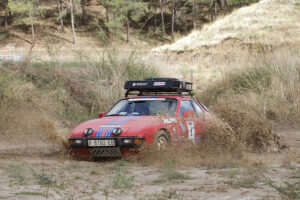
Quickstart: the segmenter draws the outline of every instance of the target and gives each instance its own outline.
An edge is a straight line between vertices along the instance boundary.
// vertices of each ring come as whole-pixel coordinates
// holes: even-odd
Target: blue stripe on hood
[[[104,127],[102,127],[97,131],[96,136],[97,137],[101,136],[103,132],[106,128]]]
[[[116,119],[109,122],[104,125],[113,125],[114,122],[117,125],[121,125],[130,120],[135,119],[141,117],[139,116],[124,116],[126,117]],[[112,131],[117,127],[111,127],[107,129],[107,131],[106,128],[108,127],[100,127],[100,128],[97,132],[95,136],[96,137],[101,137],[104,131],[106,130],[106,132],[105,133],[104,137],[110,137],[112,133]]]
[[[109,128],[106,132],[105,137],[110,137],[110,136],[112,132],[115,128],[116,127],[113,127]]]
[[[121,125],[126,122],[133,119],[139,118],[141,116],[129,116],[125,118],[122,119],[124,120],[119,121],[117,124]]]

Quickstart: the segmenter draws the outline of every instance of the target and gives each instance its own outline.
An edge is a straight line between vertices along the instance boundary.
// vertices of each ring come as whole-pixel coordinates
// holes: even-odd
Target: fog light
[[[135,138],[137,139],[134,139],[134,143],[137,144],[142,144],[143,142],[143,140],[139,138]]]
[[[132,143],[132,139],[125,139],[122,141],[126,144],[131,144]]]
[[[94,131],[92,128],[88,128],[84,131],[84,135],[87,136],[91,135]]]
[[[73,140],[74,144],[82,144],[82,140]]]

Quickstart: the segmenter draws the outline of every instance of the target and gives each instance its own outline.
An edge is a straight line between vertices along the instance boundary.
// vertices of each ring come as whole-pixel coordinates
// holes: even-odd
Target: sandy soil
[[[141,161],[132,161],[128,159],[89,161],[79,161],[63,156],[57,152],[53,155],[46,151],[40,151],[39,155],[36,150],[20,151],[22,150],[5,149],[8,151],[17,153],[4,154],[4,146],[0,147],[1,151],[0,164],[0,199],[118,199],[122,200],[133,199],[154,199],[225,199],[253,200],[264,199],[299,199],[300,191],[300,131],[290,130],[281,131],[285,136],[286,142],[290,144],[290,150],[282,153],[247,154],[240,160],[231,160],[224,163],[216,161],[213,165],[207,164],[192,165],[177,165],[167,158],[158,165],[151,164]]]

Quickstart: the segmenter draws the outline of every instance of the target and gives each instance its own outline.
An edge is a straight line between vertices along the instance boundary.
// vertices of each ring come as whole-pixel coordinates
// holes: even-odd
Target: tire
[[[155,140],[154,147],[157,151],[163,151],[167,149],[169,145],[169,138],[166,133],[165,131],[161,130],[160,130],[157,135]]]

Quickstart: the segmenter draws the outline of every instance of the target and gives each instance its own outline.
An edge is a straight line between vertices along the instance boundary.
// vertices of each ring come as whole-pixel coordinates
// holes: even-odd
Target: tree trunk
[[[196,9],[195,7],[196,11],[195,9],[196,19],[196,29],[198,24],[198,22],[197,24],[198,20],[199,8],[199,4],[198,0],[196,0]]]
[[[221,9],[225,11],[226,14],[227,11],[227,1],[225,0],[220,0],[220,5]]]
[[[31,11],[29,11],[29,17],[31,26],[31,30],[32,36],[31,41],[33,44],[35,37],[35,31],[33,22],[32,15]]]
[[[109,11],[110,11],[108,6],[104,9],[106,9],[106,21],[109,22]]]
[[[84,19],[85,21],[86,11],[86,0],[80,0],[80,3],[82,11],[82,18],[84,22],[85,23]]]
[[[162,0],[160,0],[160,5],[161,17],[162,23],[161,21],[162,26],[163,40],[165,37],[165,31],[164,18],[163,9]]]
[[[214,19],[213,16],[213,1],[211,1],[209,5],[210,7],[210,19],[212,23]]]
[[[70,5],[71,19],[72,28],[73,40],[73,44],[75,44],[75,31],[74,22],[74,18],[73,7],[72,0],[70,0]]]
[[[7,32],[8,28],[8,15],[7,8],[5,8],[5,29]]]
[[[156,17],[157,13],[157,3],[155,0],[154,11],[154,33],[156,33],[157,27],[157,15]]]
[[[196,5],[196,1],[198,0],[194,0],[193,3],[193,29],[196,30],[197,28],[197,18]]]
[[[35,35],[34,39],[31,44],[30,48],[26,56],[25,61],[23,66],[20,66],[23,68],[21,69],[24,75],[26,74],[27,67],[29,62],[31,58],[31,54],[32,54],[36,43],[38,39],[38,35],[39,25],[37,25],[36,28],[36,37]]]
[[[64,26],[62,18],[61,9],[61,7],[60,0],[56,0],[57,4],[58,11],[59,15],[60,21],[62,32],[64,32]]]
[[[214,16],[216,20],[217,12],[217,4],[215,0],[214,3]]]
[[[175,0],[173,0],[172,3],[172,43],[174,40],[174,30],[175,16]]]
[[[128,17],[129,13],[127,11],[126,15],[126,19],[127,29],[127,44],[129,42],[130,38],[129,27],[130,29],[129,24],[129,15]]]

